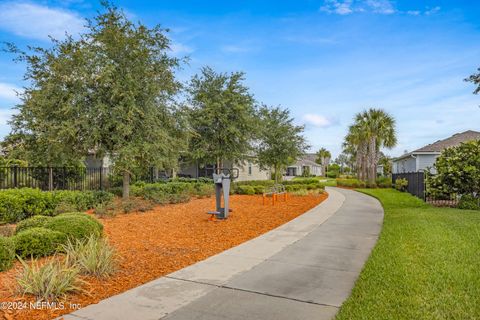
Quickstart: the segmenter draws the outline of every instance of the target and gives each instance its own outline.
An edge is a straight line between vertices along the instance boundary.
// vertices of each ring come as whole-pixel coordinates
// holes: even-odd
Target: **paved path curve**
[[[331,319],[348,296],[379,235],[383,220],[383,210],[379,202],[373,198],[357,192],[338,188],[327,188],[329,196],[326,201],[299,217],[261,236],[188,267],[82,309],[63,318],[68,319],[112,320],[117,319],[163,319],[180,320],[203,319],[207,320],[226,319],[278,319]]]

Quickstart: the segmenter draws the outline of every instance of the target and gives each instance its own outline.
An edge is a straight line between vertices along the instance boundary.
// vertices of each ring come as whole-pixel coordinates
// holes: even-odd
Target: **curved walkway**
[[[327,188],[329,196],[326,201],[299,217],[261,236],[195,264],[123,293],[77,311],[63,318],[72,319],[112,320],[117,319],[172,319],[177,320],[204,319],[208,320],[223,319],[331,319],[348,296],[379,235],[383,220],[383,210],[379,202],[373,198],[354,191],[336,188]]]

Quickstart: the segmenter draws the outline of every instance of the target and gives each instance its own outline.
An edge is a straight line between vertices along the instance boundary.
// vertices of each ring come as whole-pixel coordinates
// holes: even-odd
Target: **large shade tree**
[[[174,165],[178,158],[178,152],[185,141],[179,114],[171,100],[180,87],[174,76],[174,71],[179,65],[179,60],[168,55],[170,42],[161,26],[150,28],[140,23],[136,24],[129,21],[121,10],[107,3],[103,3],[105,10],[86,24],[87,31],[77,39],[69,37],[62,41],[54,40],[49,48],[31,47],[27,53],[10,44],[9,51],[16,53],[19,59],[27,64],[25,78],[30,84],[22,95],[22,102],[17,106],[18,114],[13,117],[11,141],[34,154],[39,164],[64,165],[75,159],[81,159],[89,152],[94,152],[100,157],[106,154],[110,156],[115,166],[123,174],[123,196],[128,199],[130,175],[140,166],[156,166],[161,168]]]
[[[367,180],[371,184],[375,183],[377,167],[380,157],[382,148],[391,148],[395,146],[397,141],[396,135],[395,122],[393,117],[383,110],[372,108],[359,113],[355,117],[354,124],[349,127],[349,131],[345,139],[345,146],[354,150],[357,160],[357,167],[359,178],[363,180]]]
[[[266,106],[262,106],[259,111],[259,117],[260,123],[258,135],[257,156],[261,167],[265,169],[273,169],[276,183],[281,179],[282,173],[286,166],[305,153],[307,146],[306,141],[303,135],[304,127],[295,125],[288,109],[282,109],[278,107],[270,108]]]
[[[215,164],[217,169],[224,166],[225,161],[240,162],[251,156],[253,140],[257,126],[255,105],[253,97],[244,83],[244,76],[243,72],[223,73],[218,73],[209,67],[204,67],[198,75],[193,76],[188,87],[190,108],[189,113],[189,122],[193,131],[188,152],[190,158],[203,164]]]

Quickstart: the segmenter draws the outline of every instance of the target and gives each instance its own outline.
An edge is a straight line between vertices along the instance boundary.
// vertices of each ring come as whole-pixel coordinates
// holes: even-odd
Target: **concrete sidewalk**
[[[378,201],[368,196],[353,191],[328,187],[329,198],[321,204],[303,215],[261,236],[188,267],[118,295],[109,298],[68,315],[63,319],[176,319],[332,319],[344,300],[348,297],[356,279],[376,242],[383,220],[383,211]]]

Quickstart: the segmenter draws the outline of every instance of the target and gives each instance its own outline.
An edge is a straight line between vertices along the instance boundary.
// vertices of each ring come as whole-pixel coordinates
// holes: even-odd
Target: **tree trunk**
[[[123,174],[123,187],[122,192],[123,200],[128,200],[129,198],[129,194],[130,174],[128,171],[124,171]]]
[[[216,173],[219,174],[220,174],[220,159],[221,158],[217,157],[216,162]]]
[[[376,137],[372,137],[369,143],[370,143],[369,150],[369,175],[368,180],[370,185],[374,185],[376,181]]]

